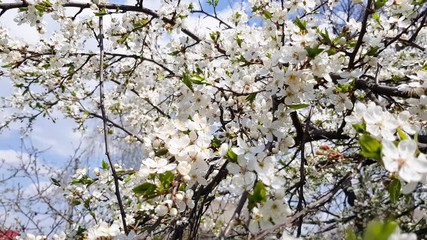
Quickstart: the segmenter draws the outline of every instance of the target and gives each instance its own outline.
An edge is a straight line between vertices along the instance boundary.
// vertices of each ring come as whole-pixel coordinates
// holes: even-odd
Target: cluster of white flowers
[[[346,122],[352,125],[357,124],[366,124],[366,131],[373,136],[379,139],[393,140],[397,139],[396,132],[398,128],[404,131],[408,134],[412,135],[418,132],[420,128],[419,126],[410,121],[410,113],[406,111],[399,112],[397,116],[387,111],[383,110],[383,107],[377,105],[373,102],[371,102],[366,105],[358,101],[355,105],[353,115],[346,117]]]
[[[158,1],[152,9],[146,6],[133,13],[133,7],[103,9],[105,1],[93,1],[92,12],[70,16],[63,6],[66,1],[37,0],[22,8],[15,19],[19,25],[28,23],[44,34],[44,14],[51,14],[59,29],[35,44],[20,42],[8,36],[7,31],[0,27],[0,60],[4,71],[17,89],[11,97],[2,100],[2,106],[20,109],[11,119],[33,121],[32,114],[49,116],[54,111],[59,111],[85,128],[88,119],[101,118],[99,106],[99,57],[95,52],[99,16],[105,14],[105,56],[104,60],[105,104],[110,136],[144,148],[145,156],[136,170],[104,164],[89,173],[87,168],[79,169],[65,190],[67,198],[74,207],[79,208],[89,239],[122,237],[120,209],[125,211],[127,224],[137,230],[154,228],[158,232],[166,232],[177,226],[186,227],[202,219],[206,229],[216,236],[227,228],[223,222],[205,218],[205,205],[221,200],[235,204],[243,196],[247,196],[247,214],[238,215],[232,223],[254,235],[286,222],[292,213],[315,201],[350,169],[357,169],[347,158],[348,150],[361,146],[349,139],[359,133],[373,138],[385,169],[406,183],[405,192],[412,190],[418,183],[427,181],[427,161],[417,144],[416,137],[427,120],[426,73],[424,47],[427,43],[427,32],[416,28],[417,14],[421,9],[419,1],[377,1],[371,6],[364,6],[372,1],[351,1],[357,7],[369,9],[368,19],[363,24],[351,15],[341,18],[337,0],[327,1],[330,10],[323,1],[307,0],[276,1],[260,0],[243,1],[221,12],[218,1],[209,1],[214,13],[206,12],[202,3],[181,1]],[[116,173],[125,209],[118,208],[112,166]],[[365,79],[383,90],[375,94],[356,85]],[[216,24],[195,26],[190,25],[201,15]],[[334,168],[323,169],[319,161],[334,160]],[[324,213],[310,208],[309,213],[321,218]],[[331,15],[315,14],[320,8]],[[188,219],[200,213],[200,219]],[[411,40],[410,33],[420,34]],[[72,3],[83,8],[90,5]],[[293,201],[300,194],[298,203]]]

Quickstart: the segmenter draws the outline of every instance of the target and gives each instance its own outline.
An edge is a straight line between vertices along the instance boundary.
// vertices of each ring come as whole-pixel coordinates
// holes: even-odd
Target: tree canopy
[[[58,239],[195,239],[395,239],[424,238],[427,232],[425,193],[427,178],[427,80],[426,46],[427,42],[427,3],[423,0],[306,0],[190,1],[170,0],[117,3],[101,0],[90,3],[72,0],[25,0],[12,2],[0,1],[0,20],[12,12],[17,28],[0,25],[0,76],[12,83],[14,92],[0,100],[5,116],[0,128],[5,129],[12,123],[21,122],[30,130],[35,120],[42,117],[55,121],[58,114],[74,120],[79,131],[87,130],[89,121],[95,120],[103,137],[105,160],[98,168],[79,168],[70,182],[52,178],[53,183],[64,193],[74,212],[66,221],[72,227],[47,233],[22,233],[22,239],[31,239],[36,234]],[[116,141],[144,152],[139,166],[134,169],[118,164],[120,159],[109,151]],[[27,23],[40,34],[28,39],[16,39],[12,33]]]

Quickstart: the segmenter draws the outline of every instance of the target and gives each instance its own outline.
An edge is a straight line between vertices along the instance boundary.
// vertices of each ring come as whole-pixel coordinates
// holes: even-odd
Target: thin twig
[[[114,181],[115,189],[115,195],[116,195],[122,220],[122,224],[126,235],[128,234],[128,230],[126,222],[126,213],[125,213],[120,193],[119,182],[119,178],[116,172],[109,152],[108,141],[107,119],[104,104],[104,97],[105,99],[104,90],[104,71],[103,64],[104,51],[103,40],[104,36],[103,29],[103,18],[101,15],[99,18],[99,40],[100,58],[99,77],[100,85],[99,89],[100,93],[100,108],[102,117],[103,127],[104,142],[105,154],[108,160],[112,173]]]

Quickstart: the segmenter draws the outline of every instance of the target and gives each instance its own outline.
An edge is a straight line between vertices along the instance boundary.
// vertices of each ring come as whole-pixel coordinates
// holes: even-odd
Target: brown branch
[[[103,38],[104,35],[103,30],[103,19],[101,15],[99,18],[99,38],[100,60],[100,65],[99,70],[100,68],[99,80],[100,84],[99,88],[100,96],[100,108],[102,116],[103,127],[104,143],[105,154],[108,160],[111,170],[113,177],[115,188],[115,193],[118,203],[123,226],[125,234],[128,235],[129,231],[127,227],[126,219],[126,215],[123,204],[120,192],[119,183],[119,178],[116,172],[111,156],[109,152],[108,138],[107,134],[108,134],[107,118],[104,103],[105,98],[104,91],[104,81],[103,76],[104,78],[103,59],[104,55]]]
[[[232,223],[235,217],[240,215],[241,211],[243,207],[246,202],[249,192],[248,191],[244,191],[235,210],[232,215],[223,231],[222,232],[220,236],[221,240],[222,239],[226,238],[230,229],[232,225]]]
[[[399,97],[406,98],[420,98],[420,96],[416,94],[409,92],[399,91],[396,87],[392,87],[380,85],[373,83],[367,82],[369,81],[358,79],[360,80],[356,80],[355,85],[357,89],[365,90],[369,90],[373,93],[382,95]]]
[[[153,17],[160,19],[164,22],[168,24],[174,25],[176,24],[175,20],[160,16],[159,14],[152,10],[147,8],[135,6],[126,5],[112,4],[102,4],[97,7],[104,8],[110,10],[126,12],[130,11],[131,12],[137,12],[144,13]],[[2,9],[0,16],[5,12],[11,9],[17,9],[30,6],[25,0],[24,2],[4,3],[0,3],[0,9]],[[87,3],[70,2],[62,4],[63,7],[74,7],[82,9],[86,9],[90,8],[91,4]],[[180,30],[189,37],[193,39],[194,41],[199,42],[202,40],[192,32],[184,28]]]
[[[270,229],[262,231],[257,235],[256,235],[254,239],[261,240],[261,239],[265,239],[266,236],[272,232],[283,227],[285,227],[293,225],[296,220],[306,215],[326,203],[330,201],[337,192],[341,189],[343,185],[349,181],[350,181],[353,172],[349,172],[339,181],[337,183],[330,191],[322,196],[318,199],[307,206],[307,207],[296,213],[285,222],[286,223],[279,224]]]
[[[349,63],[348,68],[353,70],[355,62],[355,58],[359,50],[359,49],[363,43],[363,38],[367,30],[367,24],[369,15],[372,13],[372,9],[371,8],[372,4],[372,0],[368,0],[365,10],[365,11],[360,32],[355,46],[353,51],[350,55]]]

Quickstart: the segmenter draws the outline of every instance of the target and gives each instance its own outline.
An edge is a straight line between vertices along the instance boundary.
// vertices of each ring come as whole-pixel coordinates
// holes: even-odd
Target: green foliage
[[[222,143],[221,141],[214,136],[214,137],[211,142],[211,146],[216,149],[220,148],[220,147]]]
[[[102,159],[102,164],[101,168],[106,171],[108,171],[110,168],[109,164],[105,161],[103,160]]]
[[[48,0],[45,0],[35,5],[35,8],[39,13],[41,17],[44,13],[49,11],[49,7],[50,8],[52,7],[52,3]]]
[[[141,195],[145,197],[150,197],[156,194],[157,190],[157,186],[155,184],[147,182],[144,182],[143,184],[136,186],[138,187],[133,188],[133,192],[137,195]]]
[[[399,128],[395,129],[397,130],[397,134],[400,140],[410,140],[410,136],[404,132]]]
[[[357,240],[357,237],[355,233],[351,227],[350,227],[346,229],[345,234],[345,240]]]
[[[170,171],[164,173],[159,175],[160,185],[160,189],[161,191],[170,189],[172,181],[174,180],[174,174]]]
[[[390,199],[393,204],[396,204],[398,201],[401,194],[401,183],[399,179],[393,179],[389,184],[387,187],[388,191],[390,195]]]
[[[300,20],[297,16],[294,21],[294,22],[298,28],[300,28],[301,31],[306,32],[307,30],[307,21],[305,20]]]
[[[356,131],[358,133],[366,133],[366,123],[362,123],[364,124],[353,124],[352,126]]]
[[[88,186],[90,186],[93,182],[94,184],[95,180],[86,175],[82,176],[82,177],[78,179],[74,179],[71,183],[73,185],[78,184],[82,184]]]
[[[372,47],[368,50],[366,54],[368,55],[366,56],[377,56],[378,50],[381,48],[377,46],[376,47]]]
[[[323,52],[324,49],[320,48],[318,47],[320,46],[316,46],[314,47],[305,47],[306,53],[307,51],[307,56],[312,59],[314,58],[322,52]]]
[[[363,135],[359,137],[359,143],[361,147],[361,155],[365,157],[374,159],[379,160],[381,159],[381,152],[382,146],[380,142],[378,140],[371,136],[367,134],[363,134]]]
[[[231,150],[233,149],[229,149],[225,156],[224,157],[229,161],[235,163],[237,163],[238,157],[238,155]]]
[[[54,178],[50,178],[50,179],[53,185],[54,184],[56,186],[60,187],[61,186],[60,181]]]
[[[294,110],[297,110],[305,108],[311,105],[307,104],[301,103],[303,104],[299,104],[285,105],[288,107]]]
[[[239,36],[241,35],[237,35],[234,40],[236,41],[239,47],[242,47],[242,43],[244,42],[244,39]]]
[[[256,98],[257,94],[258,93],[252,93],[250,94],[244,99],[250,103],[253,103]]]
[[[378,13],[374,13],[372,16],[373,19],[380,25],[381,25],[380,17]]]
[[[162,148],[155,150],[155,156],[159,157],[167,154],[168,153],[168,149],[166,148]]]
[[[374,6],[376,10],[377,10],[383,7],[387,1],[388,0],[375,0],[374,2]]]
[[[218,5],[219,1],[220,0],[208,0],[207,3],[212,6],[216,7]]]
[[[94,13],[96,17],[97,15],[99,17],[107,14],[107,12],[106,8],[101,8],[99,11]]]
[[[211,39],[215,42],[218,42],[219,39],[221,34],[220,33],[219,31],[214,31],[216,32],[212,32],[209,34]]]
[[[184,73],[182,79],[183,82],[193,93],[194,91],[193,85],[200,85],[205,84],[203,85],[208,85],[208,83],[206,82],[204,77],[196,73],[194,73],[192,74],[187,71],[185,72]]]
[[[265,203],[267,200],[267,192],[265,186],[262,181],[258,181],[255,185],[254,189],[252,194],[249,194],[248,199],[248,209],[253,209],[256,205],[258,203]]]
[[[5,64],[7,65],[2,65],[1,68],[11,68],[15,65],[13,64]]]
[[[398,226],[396,222],[392,221],[388,221],[384,222],[380,221],[371,221],[368,225],[363,236],[363,240],[387,240],[390,235],[394,232],[397,226]]]
[[[270,12],[266,10],[264,10],[263,13],[264,19],[267,20],[271,19],[273,16],[274,15]]]
[[[333,43],[332,42],[329,35],[329,33],[325,28],[324,32],[318,29],[315,31],[320,35],[322,40],[323,40],[323,42],[329,45]]]

